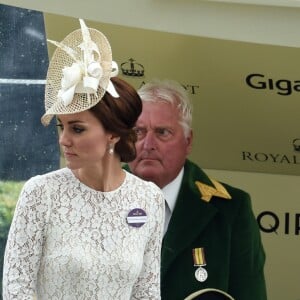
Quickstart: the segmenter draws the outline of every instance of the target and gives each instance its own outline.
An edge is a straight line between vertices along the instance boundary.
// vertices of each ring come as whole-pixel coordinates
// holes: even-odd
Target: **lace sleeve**
[[[161,246],[163,233],[164,219],[164,196],[159,189],[154,200],[155,206],[152,211],[152,221],[154,225],[150,236],[145,249],[143,264],[142,270],[134,287],[131,299],[138,300],[142,300],[149,299],[156,300],[161,299],[160,294],[160,280]]]
[[[34,298],[37,274],[42,250],[45,226],[48,214],[50,210],[47,204],[43,199],[45,199],[46,190],[45,185],[38,185],[38,180],[31,179],[25,184],[19,197],[8,237],[4,258],[3,281],[3,300],[18,299],[26,300]]]

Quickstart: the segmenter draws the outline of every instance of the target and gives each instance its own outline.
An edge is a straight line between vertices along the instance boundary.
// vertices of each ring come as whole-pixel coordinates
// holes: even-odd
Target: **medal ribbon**
[[[193,250],[193,254],[194,266],[202,266],[206,265],[204,250],[204,248],[194,248]]]

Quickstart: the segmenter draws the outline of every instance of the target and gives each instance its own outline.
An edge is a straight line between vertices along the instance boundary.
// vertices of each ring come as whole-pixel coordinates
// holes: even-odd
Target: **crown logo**
[[[121,64],[121,69],[123,74],[127,76],[137,77],[141,77],[144,76],[144,68],[142,64],[138,63],[132,58],[131,57],[128,61]]]
[[[294,151],[300,152],[300,139],[298,138],[297,138],[293,140],[293,145]]]

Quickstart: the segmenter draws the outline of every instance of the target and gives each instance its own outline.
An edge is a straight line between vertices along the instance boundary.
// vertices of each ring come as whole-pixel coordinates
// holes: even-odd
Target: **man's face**
[[[179,124],[180,118],[178,110],[175,106],[167,102],[144,102],[142,112],[136,124],[136,129],[138,140],[136,143],[137,155],[136,159],[129,164],[131,171],[140,178],[156,183],[161,188],[162,188],[176,178],[184,163],[187,156],[191,152],[192,137],[192,133],[185,137],[182,126]]]

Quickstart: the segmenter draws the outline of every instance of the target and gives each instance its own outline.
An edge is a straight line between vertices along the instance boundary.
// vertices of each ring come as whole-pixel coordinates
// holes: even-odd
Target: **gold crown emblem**
[[[137,62],[132,58],[129,59],[129,60],[121,64],[121,68],[123,75],[135,77],[140,77],[144,76],[144,69],[143,65]]]

